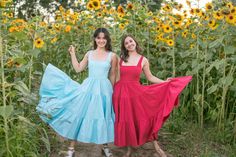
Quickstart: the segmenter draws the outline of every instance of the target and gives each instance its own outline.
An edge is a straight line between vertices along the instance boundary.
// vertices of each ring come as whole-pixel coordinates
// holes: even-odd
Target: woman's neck
[[[101,48],[97,47],[95,50],[96,52],[101,53],[105,53],[106,52],[105,48]]]
[[[129,56],[135,56],[139,54],[135,51],[130,51],[128,52]]]

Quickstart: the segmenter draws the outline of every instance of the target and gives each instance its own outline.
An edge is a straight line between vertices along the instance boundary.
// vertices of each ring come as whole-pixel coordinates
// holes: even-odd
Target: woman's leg
[[[67,157],[75,157],[75,152],[74,148],[76,143],[76,141],[71,141],[69,146],[68,149],[66,156]]]
[[[132,151],[133,153],[133,148],[129,146],[128,145],[127,150],[126,154],[122,157],[131,157]]]
[[[167,157],[167,155],[165,153],[160,147],[156,140],[154,140],[153,143],[155,149],[158,154],[162,157]]]

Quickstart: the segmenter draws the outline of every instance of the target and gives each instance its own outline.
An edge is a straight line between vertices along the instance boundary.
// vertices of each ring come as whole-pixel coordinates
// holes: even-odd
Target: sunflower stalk
[[[0,29],[0,49],[1,65],[1,76],[2,84],[1,82],[2,86],[2,94],[3,100],[2,98],[3,103],[3,107],[6,108],[7,104],[6,103],[6,93],[5,82],[6,84],[5,80],[4,65],[4,59],[3,46],[3,42],[2,33]],[[5,135],[5,142],[7,153],[7,157],[9,156],[13,156],[10,150],[9,143],[9,136],[8,134],[9,130],[7,118],[6,116],[3,116],[4,126],[4,130],[3,128]],[[7,49],[7,45],[5,45],[5,49]]]
[[[176,63],[175,56],[175,45],[176,45],[175,43],[172,49],[172,69],[173,69],[172,73],[172,77],[175,77],[176,73],[176,65],[175,61]],[[174,42],[175,40],[174,30],[172,35],[173,37]]]
[[[32,78],[33,66],[33,55],[31,55],[30,58],[30,65],[29,74],[29,78],[28,87],[30,92],[31,92],[32,86],[32,80],[33,76]],[[34,41],[36,40],[36,35],[37,27],[38,25],[36,21],[35,27],[35,31],[33,37],[33,48],[32,48],[34,51],[35,47]]]
[[[199,107],[199,98],[198,100],[199,92],[199,69],[197,69],[196,75],[197,75],[196,79],[197,83],[196,91],[197,99],[197,104]],[[199,60],[199,31],[197,34],[197,48],[196,46],[197,50],[196,49],[197,52],[197,54],[196,59],[198,64]],[[202,120],[203,122],[202,118],[203,119],[202,115],[198,112],[198,121],[200,125],[201,126],[202,126],[201,123]]]
[[[204,49],[206,50],[202,52],[204,52],[204,56],[203,69],[203,73],[202,84],[201,99],[201,109],[200,114],[201,118],[200,121],[201,119],[200,124],[201,128],[203,128],[203,122],[204,124],[203,120],[204,114],[203,115],[204,111],[204,106],[205,98],[204,100],[205,96],[205,92],[206,80],[206,66],[207,58],[208,46]]]

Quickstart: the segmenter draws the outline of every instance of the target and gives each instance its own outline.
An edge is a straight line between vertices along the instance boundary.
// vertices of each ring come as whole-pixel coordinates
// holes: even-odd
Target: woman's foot
[[[128,147],[128,149],[125,155],[121,156],[124,157],[131,157],[132,152],[132,148],[130,147]]]
[[[154,146],[157,153],[162,157],[167,157],[167,156],[163,150],[162,150],[157,142],[158,141],[153,141]]]
[[[108,147],[107,145],[104,145],[102,149],[103,153],[104,153],[105,157],[113,157],[112,153]]]
[[[68,150],[65,157],[75,157],[75,152],[74,147],[68,147]]]

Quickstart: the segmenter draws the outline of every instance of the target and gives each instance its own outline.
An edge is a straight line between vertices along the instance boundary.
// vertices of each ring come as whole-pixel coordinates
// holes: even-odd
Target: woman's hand
[[[75,47],[72,45],[70,45],[68,49],[68,52],[71,54],[69,55],[75,54]]]
[[[164,81],[166,82],[170,82],[172,79],[173,78],[168,78]]]

